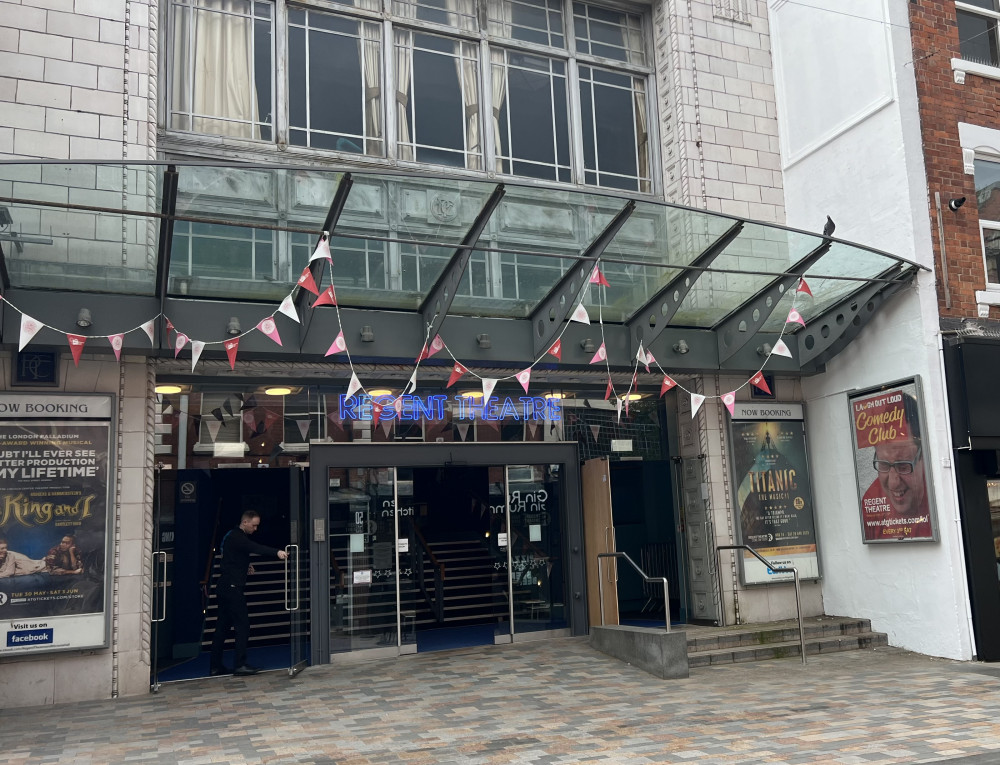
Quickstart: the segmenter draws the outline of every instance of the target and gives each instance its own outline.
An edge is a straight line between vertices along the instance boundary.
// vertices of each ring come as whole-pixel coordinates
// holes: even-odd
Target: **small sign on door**
[[[503,548],[507,547],[508,542],[507,541],[508,536],[506,532],[502,532],[497,534],[497,543],[499,547]]]
[[[372,584],[372,570],[359,570],[353,572],[353,582],[355,585],[362,584]]]
[[[398,538],[397,541],[397,551],[400,553],[404,553],[408,552],[408,538]]]

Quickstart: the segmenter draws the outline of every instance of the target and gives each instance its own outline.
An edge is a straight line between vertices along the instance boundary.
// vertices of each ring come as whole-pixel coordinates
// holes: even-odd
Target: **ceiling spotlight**
[[[551,392],[545,393],[543,397],[546,399],[563,399],[567,397],[565,393],[561,392],[555,392]]]
[[[376,389],[368,391],[368,397],[373,398],[384,396],[392,396],[394,391],[387,389]]]
[[[678,342],[673,345],[673,349],[676,353],[680,354],[684,354],[688,353],[690,349],[688,345],[684,339],[680,339]]]
[[[483,390],[470,390],[468,391],[459,392],[458,396],[462,398],[469,399],[474,399],[474,400],[483,398]]]
[[[265,394],[271,396],[286,396],[292,393],[292,388],[285,386],[277,386],[264,389]]]
[[[239,318],[233,315],[228,321],[226,329],[227,334],[231,336],[237,336],[241,334],[241,324]]]
[[[476,335],[476,339],[478,346],[482,349],[487,349],[491,348],[491,339],[489,334],[484,333]]]
[[[967,201],[965,196],[957,198],[951,199],[948,203],[949,210],[955,212]]]
[[[160,384],[155,386],[155,392],[158,394],[175,394],[179,393],[183,390],[182,386],[175,384]]]
[[[643,396],[643,394],[635,393],[629,393],[621,397],[625,400],[632,401],[640,400]]]
[[[773,348],[771,344],[765,342],[760,346],[756,347],[756,351],[759,356],[766,357],[771,355]]]
[[[92,326],[92,316],[90,310],[86,308],[80,308],[76,322],[77,326],[81,328],[86,328]]]
[[[581,341],[581,347],[585,352],[590,353],[595,352],[596,348],[591,337]]]
[[[374,342],[375,338],[375,333],[370,325],[366,325],[361,328],[360,332],[361,340],[364,342]]]

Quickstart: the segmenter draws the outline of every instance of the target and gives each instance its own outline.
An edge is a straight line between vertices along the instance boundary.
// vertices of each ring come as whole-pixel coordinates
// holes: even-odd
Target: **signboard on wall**
[[[852,443],[860,508],[863,543],[936,541],[937,531],[929,473],[925,469],[925,462],[929,458],[918,378],[911,379],[848,395],[852,424]]]
[[[0,657],[54,651],[103,647],[108,644],[106,555],[109,547],[109,490],[112,396],[86,396],[0,393]]]
[[[751,547],[777,567],[797,567],[801,579],[818,578],[819,571],[810,477],[806,452],[803,407],[799,404],[760,403],[756,404],[736,404],[731,424],[733,471],[739,510],[740,542]],[[776,573],[748,553],[744,553],[742,570],[744,584],[763,584],[794,579],[792,573]]]

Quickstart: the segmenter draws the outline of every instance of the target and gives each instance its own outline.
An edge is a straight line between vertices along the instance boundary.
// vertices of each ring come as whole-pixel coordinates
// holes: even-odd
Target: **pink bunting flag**
[[[624,406],[626,417],[630,416],[629,415],[630,396],[627,394],[625,397]]]
[[[319,294],[319,289],[315,282],[314,278],[308,265],[307,264],[297,281],[297,285],[318,296]]]
[[[342,329],[338,334],[326,353],[325,356],[333,355],[342,352],[346,349],[346,342]]]
[[[84,336],[72,334],[66,334],[67,338],[75,365],[78,366],[80,357],[87,338]]]
[[[279,419],[282,417],[275,412],[269,410],[265,410],[265,426],[268,430]]]
[[[167,335],[169,336],[169,333],[175,331],[175,328],[170,319],[166,317],[164,317]]]
[[[273,317],[267,317],[259,322],[256,328],[271,339],[280,346],[283,344],[279,335],[277,327]]]
[[[20,327],[20,337],[18,350],[21,351],[40,330],[44,325],[26,314],[22,313]]]
[[[613,391],[613,384],[611,378],[609,377],[607,384],[604,400],[609,400],[611,395]]]
[[[254,414],[253,410],[247,410],[243,411],[242,416],[243,421],[245,425],[249,428],[254,427]]]
[[[189,339],[187,335],[178,332],[175,337],[175,359],[179,354],[180,352],[187,343]]]
[[[415,390],[417,386],[417,370],[415,369],[410,378],[403,392],[404,395],[412,394]]]
[[[800,278],[800,280],[796,290],[796,292],[803,292],[811,296],[814,296],[804,278]]]
[[[792,308],[787,316],[786,323],[796,322],[800,324],[804,327],[806,325],[804,320],[800,313],[794,308]]]
[[[456,362],[454,366],[446,386],[449,388],[455,384],[462,376],[469,371],[460,363]]]
[[[398,418],[402,415],[403,403],[401,396],[397,396],[393,403],[393,408],[396,413]]]
[[[650,371],[650,365],[656,361],[652,353],[647,351],[646,356],[646,361],[645,370],[648,374]]]
[[[779,339],[773,347],[772,354],[778,355],[790,358],[792,358],[792,353],[782,339]]]
[[[728,392],[722,396],[722,400],[729,412],[732,417],[734,415],[735,399],[735,392]]]
[[[589,316],[584,306],[581,302],[574,311],[569,320],[572,321],[582,323],[589,325],[590,321]]]
[[[291,295],[289,293],[283,300],[278,309],[278,311],[297,323],[301,323],[298,315]]]
[[[330,285],[320,294],[313,304],[313,308],[324,305],[330,305],[337,306],[337,301],[333,285]]]
[[[750,379],[750,383],[759,389],[770,395],[772,394],[764,376],[760,371]]]
[[[676,386],[677,384],[674,380],[667,375],[664,375],[661,385],[659,396],[661,397],[669,390]]]
[[[120,356],[123,346],[123,342],[124,334],[114,334],[107,337],[118,361],[120,361]]]
[[[353,397],[356,392],[361,389],[362,386],[356,374],[352,371],[351,379],[348,386],[347,393],[347,398]]]
[[[154,340],[155,324],[155,319],[152,319],[141,325],[141,329],[146,333],[152,345],[155,341]]]
[[[328,260],[332,265],[332,256],[329,245],[328,235],[324,232],[319,241],[310,259],[310,263],[319,259],[324,258]]]
[[[595,266],[594,270],[590,278],[589,283],[594,284],[598,284],[606,287],[610,286],[600,269],[599,266]]]
[[[692,418],[695,416],[705,400],[705,396],[694,393],[690,393]]]
[[[492,378],[482,378],[482,384],[484,397],[483,401],[484,405],[490,398],[497,383],[497,380]]]
[[[547,354],[555,356],[559,360],[561,361],[561,337],[548,349]]]
[[[601,346],[597,350],[593,357],[589,363],[592,364],[602,361],[606,360],[607,356],[605,344],[602,342]]]
[[[239,338],[234,338],[225,342],[224,345],[231,368],[234,369],[239,343]]]
[[[433,356],[444,348],[444,342],[440,335],[436,335],[429,345],[425,343],[419,356],[416,361],[418,363]]]
[[[516,375],[516,379],[522,386],[527,395],[529,391],[529,385],[531,373],[531,369],[530,367],[523,370]]]
[[[192,343],[192,373],[205,347],[205,343],[201,341],[195,340]]]

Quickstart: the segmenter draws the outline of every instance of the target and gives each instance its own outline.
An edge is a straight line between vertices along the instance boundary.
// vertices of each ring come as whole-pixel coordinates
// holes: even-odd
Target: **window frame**
[[[960,60],[979,66],[1000,70],[1000,10],[989,10],[973,4],[956,0],[955,4],[956,10],[956,32],[958,27],[958,12],[963,12],[971,15],[985,18],[994,22],[993,37],[993,45],[997,51],[997,63],[985,63],[966,58],[961,53],[962,39],[959,37],[959,50]],[[994,1],[995,9],[997,3]]]
[[[1000,257],[997,261],[997,281],[990,281],[989,265],[987,260],[986,237],[986,230],[1000,232],[1000,219],[995,220],[982,217],[982,209],[978,202],[979,185],[975,178],[975,173],[973,173],[974,183],[977,199],[977,213],[980,238],[981,254],[985,289],[991,293],[1000,292]],[[975,162],[987,162],[1000,168],[1000,156],[977,152],[975,156]]]

